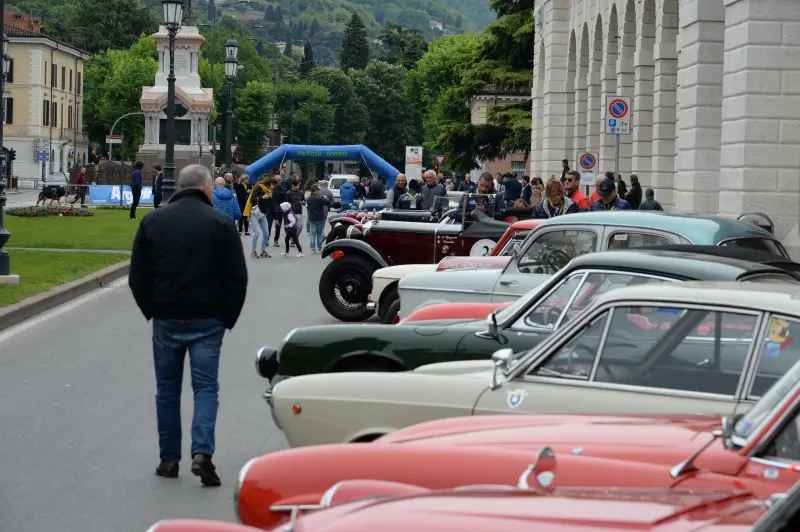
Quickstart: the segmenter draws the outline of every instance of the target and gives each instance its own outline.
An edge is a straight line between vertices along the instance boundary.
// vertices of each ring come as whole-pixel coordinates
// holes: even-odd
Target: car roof
[[[800,316],[800,285],[788,283],[740,283],[725,281],[692,281],[681,283],[658,283],[626,287],[615,289],[599,296],[596,301],[598,305],[628,300],[645,300],[649,302],[701,303],[706,305],[729,306],[749,308],[782,314]]]
[[[775,238],[769,232],[753,224],[719,216],[702,215],[672,212],[668,213],[644,211],[590,211],[555,217],[545,220],[538,226],[541,230],[553,225],[620,225],[667,231],[677,233],[698,245],[714,245],[727,238],[738,237],[750,237]]]
[[[520,220],[512,224],[511,228],[517,231],[524,230],[533,230],[541,224],[543,220],[539,219],[528,219],[524,220]]]
[[[765,251],[737,246],[699,245],[669,245],[665,246],[656,246],[639,248],[637,249],[651,250],[684,252],[696,254],[711,255],[717,257],[726,257],[764,264],[777,265],[783,268],[788,268],[793,271],[800,268],[800,264],[780,255],[778,255]]]
[[[654,247],[653,249],[620,250],[591,253],[574,258],[569,264],[569,269],[585,269],[595,267],[601,268],[646,270],[668,272],[678,277],[699,280],[735,280],[743,274],[762,273],[786,274],[786,270],[768,264],[737,258],[721,253],[712,262],[706,254],[683,251],[671,251]],[[763,253],[772,259],[781,260],[779,256]]]

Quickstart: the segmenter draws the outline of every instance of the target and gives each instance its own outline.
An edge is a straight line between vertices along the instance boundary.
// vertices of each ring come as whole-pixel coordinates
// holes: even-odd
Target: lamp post
[[[0,119],[0,161],[0,277],[10,276],[10,257],[4,246],[8,241],[10,237],[10,232],[5,228],[3,214],[6,201],[6,197],[5,190],[8,185],[6,167],[8,163],[6,159],[4,144],[3,130],[5,119],[5,106],[4,89],[5,79],[10,67],[10,59],[8,55],[8,44],[9,40],[5,32],[2,37],[3,67],[2,75],[0,75]],[[4,1],[0,0],[0,17],[4,17]]]
[[[232,88],[235,77],[238,70],[238,54],[239,46],[232,34],[231,37],[227,42],[225,47],[226,55],[224,62],[226,75],[228,86],[228,102],[226,114],[226,146],[225,163],[227,171],[231,172],[232,162],[232,117],[233,113],[232,106]]]
[[[174,63],[175,41],[176,34],[180,30],[183,17],[183,8],[184,0],[162,0],[164,23],[169,35],[169,74],[167,78],[168,90],[167,95],[165,160],[164,164],[163,201],[168,202],[175,190],[175,177],[174,148],[176,140],[175,121],[175,76]]]

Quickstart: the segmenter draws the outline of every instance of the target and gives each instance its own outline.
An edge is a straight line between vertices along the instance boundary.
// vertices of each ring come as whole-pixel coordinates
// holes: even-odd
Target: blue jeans
[[[181,458],[182,431],[180,407],[185,355],[188,348],[191,377],[191,383],[194,394],[194,413],[192,423],[192,454],[201,453],[212,456],[215,450],[215,427],[219,402],[218,398],[219,386],[218,377],[220,350],[225,330],[223,323],[217,319],[168,320],[153,319],[153,348],[157,390],[156,401],[160,454],[161,461],[178,462]]]
[[[321,251],[324,244],[324,240],[323,236],[324,234],[325,220],[320,221],[309,221],[309,225],[310,247],[312,251],[316,250]]]
[[[270,232],[269,226],[265,217],[258,219],[251,217],[252,251],[256,252],[260,232],[262,235],[261,251],[263,252],[267,249]]]

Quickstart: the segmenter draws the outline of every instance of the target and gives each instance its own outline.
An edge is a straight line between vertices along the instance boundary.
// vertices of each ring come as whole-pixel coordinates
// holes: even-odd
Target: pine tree
[[[363,22],[356,12],[352,16],[345,28],[340,53],[340,60],[341,68],[346,71],[350,69],[362,69],[366,67],[369,61],[369,46],[367,30]]]
[[[275,14],[274,9],[272,5],[268,5],[265,14],[264,18],[265,20],[270,22],[274,21]]]
[[[282,22],[284,17],[283,14],[282,8],[280,5],[276,5],[274,11],[274,15],[275,19],[273,19],[277,22]]]
[[[462,16],[463,15],[459,14],[456,16],[455,23],[455,28],[460,29],[462,28],[463,20],[462,21]]]
[[[304,45],[304,56],[300,68],[301,76],[306,77],[316,66],[314,58],[312,46],[310,42],[306,41]]]
[[[292,43],[290,39],[287,39],[286,45],[285,48],[284,53],[283,55],[289,58],[293,58],[293,47]]]
[[[315,18],[312,23],[310,28],[309,37],[313,37],[317,35],[321,32],[321,27],[317,19]]]

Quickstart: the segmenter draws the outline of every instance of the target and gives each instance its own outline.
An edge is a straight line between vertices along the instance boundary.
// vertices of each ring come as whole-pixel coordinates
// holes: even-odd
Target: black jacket
[[[331,207],[327,197],[317,193],[313,193],[306,199],[308,220],[314,222],[325,221],[325,206]]]
[[[303,214],[303,204],[305,201],[305,196],[304,191],[300,189],[296,190],[293,189],[287,192],[287,201],[291,204],[292,210],[295,214],[299,215]]]
[[[642,187],[638,184],[631,184],[630,188],[624,198],[629,202],[631,210],[639,210],[642,200]]]
[[[279,204],[288,201],[288,196],[287,191],[281,183],[273,187],[272,194],[272,199],[273,209],[275,213],[276,217],[282,217],[283,214]]]
[[[188,189],[176,193],[166,206],[152,211],[143,218],[134,240],[129,276],[129,284],[136,302],[146,319],[220,319],[228,329],[232,329],[237,321],[245,300],[248,276],[241,240],[229,216],[216,209],[202,190]]]
[[[532,217],[538,219],[545,219],[562,215],[576,213],[580,212],[578,205],[570,199],[565,197],[561,206],[554,212],[549,206],[548,200],[544,198],[541,203],[535,206],[532,213]]]

